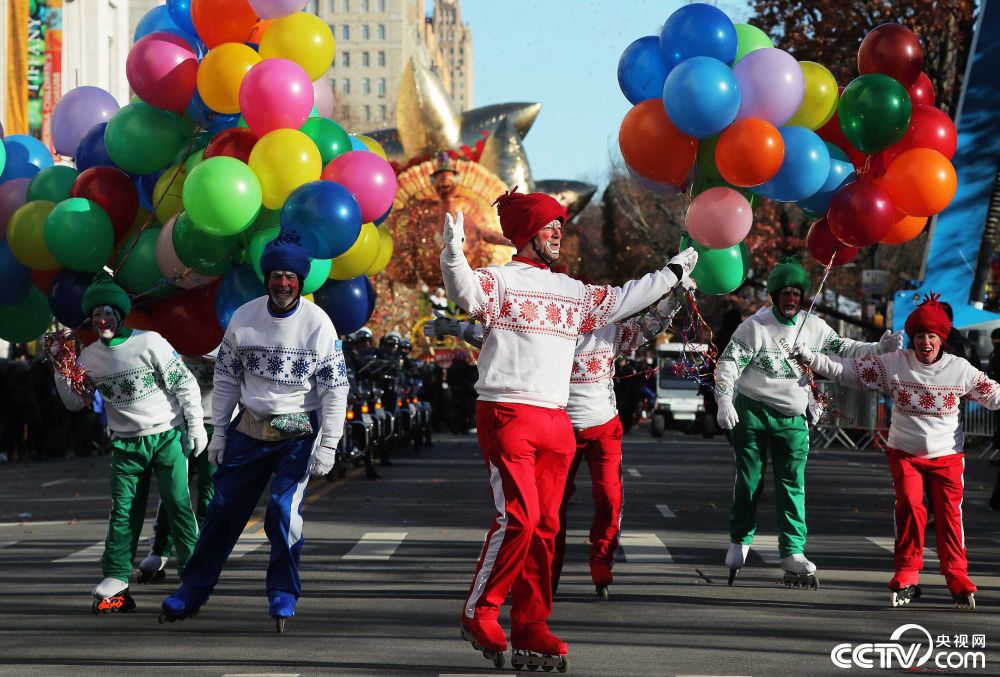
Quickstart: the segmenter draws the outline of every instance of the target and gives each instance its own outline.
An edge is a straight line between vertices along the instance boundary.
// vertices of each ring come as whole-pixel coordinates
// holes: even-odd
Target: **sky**
[[[624,49],[638,37],[657,34],[668,16],[686,2],[674,0],[462,0],[462,18],[473,30],[475,106],[522,101],[542,103],[542,110],[524,142],[534,179],[575,179],[604,186],[612,156],[622,162],[616,139],[620,122],[631,107],[617,83],[617,64]],[[744,22],[750,13],[745,1],[716,2],[736,22]]]

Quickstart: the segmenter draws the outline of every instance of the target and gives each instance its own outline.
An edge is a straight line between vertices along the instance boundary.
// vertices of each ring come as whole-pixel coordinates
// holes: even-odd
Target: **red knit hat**
[[[932,292],[924,297],[924,301],[912,311],[905,322],[905,331],[911,342],[916,334],[922,332],[930,332],[939,336],[943,342],[947,340],[952,328],[952,324],[939,301],[940,295]]]
[[[518,193],[516,185],[512,190],[498,197],[493,203],[499,215],[503,234],[511,241],[517,250],[521,249],[541,230],[550,222],[557,219],[564,224],[566,220],[566,210],[556,199],[544,193],[532,193],[528,194]]]

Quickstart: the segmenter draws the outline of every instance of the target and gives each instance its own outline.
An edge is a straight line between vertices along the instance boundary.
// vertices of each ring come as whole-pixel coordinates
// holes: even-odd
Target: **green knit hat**
[[[804,295],[808,292],[811,286],[811,280],[808,273],[801,264],[798,258],[793,256],[785,256],[780,259],[769,275],[767,283],[767,291],[769,295],[774,295],[782,289],[788,287],[794,287],[800,289]]]
[[[119,286],[106,273],[99,273],[84,293],[81,306],[88,319],[94,308],[100,306],[109,305],[120,310],[123,316],[128,315],[131,309],[131,302],[125,290]]]

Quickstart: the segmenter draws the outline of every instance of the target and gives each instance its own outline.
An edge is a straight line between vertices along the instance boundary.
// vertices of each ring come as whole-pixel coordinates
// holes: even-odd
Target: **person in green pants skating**
[[[200,392],[194,377],[168,342],[156,332],[133,330],[123,323],[132,306],[125,291],[101,273],[83,296],[82,306],[99,338],[80,353],[77,363],[104,398],[113,437],[111,488],[112,506],[102,562],[103,580],[93,589],[95,614],[134,610],[135,606],[127,588],[142,526],[151,475],[156,475],[160,496],[168,515],[178,555],[178,568],[183,569],[197,541],[197,526],[190,502],[186,455],[200,455],[209,441],[203,422]],[[87,405],[87,401],[58,370],[55,375],[56,388],[67,409],[78,410]]]
[[[812,283],[807,272],[795,257],[783,257],[768,276],[767,289],[773,305],[762,308],[739,325],[719,360],[715,373],[718,426],[727,431],[734,450],[736,473],[730,519],[730,546],[726,556],[730,586],[746,558],[756,530],[756,512],[764,463],[772,467],[779,533],[778,544],[785,585],[816,588],[816,566],[804,556],[807,534],[805,511],[805,469],[809,448],[807,411],[810,407],[810,391],[791,354],[796,341],[816,352],[859,357],[900,350],[903,333],[886,331],[878,343],[864,343],[840,337],[824,320],[801,311],[802,302]]]

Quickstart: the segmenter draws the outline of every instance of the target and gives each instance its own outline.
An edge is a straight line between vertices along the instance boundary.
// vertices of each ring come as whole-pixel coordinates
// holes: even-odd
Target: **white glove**
[[[436,309],[432,311],[436,319],[425,323],[423,328],[425,336],[458,336],[460,332],[460,324],[458,320],[445,316],[443,312]]]
[[[211,463],[217,466],[222,466],[226,444],[226,434],[217,430],[216,429],[207,448],[208,457]]]
[[[311,455],[309,466],[309,472],[312,476],[321,477],[329,473],[333,468],[336,458],[336,446],[339,440],[334,441],[332,447],[328,445],[326,438],[323,438],[320,443],[315,446]]]
[[[688,278],[697,264],[698,256],[697,252],[693,247],[689,247],[670,259],[669,264],[675,264],[681,267],[683,271],[682,278]]]
[[[199,421],[187,424],[187,431],[186,442],[190,453],[190,457],[196,457],[204,451],[209,442],[208,435],[203,423]]]
[[[892,332],[887,329],[878,342],[878,354],[884,354],[894,352],[902,349],[903,343],[903,331]]]
[[[697,291],[697,285],[693,278],[686,276],[681,281],[681,285],[684,290],[691,292]]]
[[[718,407],[717,422],[720,427],[725,430],[732,430],[739,421],[739,417],[731,400],[727,397],[717,398]]]
[[[450,213],[446,213],[443,237],[445,247],[449,249],[454,253],[459,253],[463,251],[463,246],[465,241],[464,222],[464,215],[462,211],[457,212],[457,218],[453,218]]]
[[[808,347],[802,344],[796,344],[792,351],[792,357],[807,367],[811,367],[815,357],[815,353]]]

